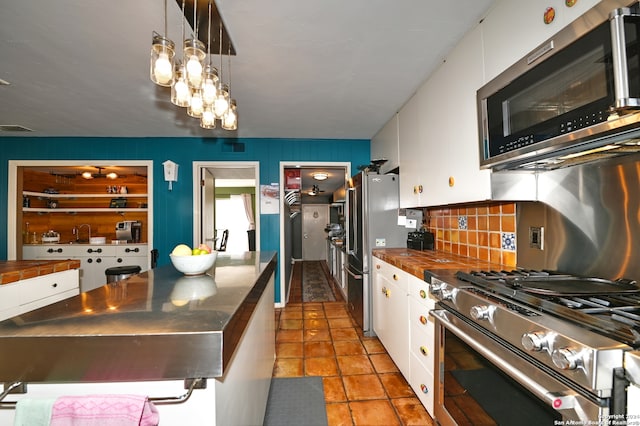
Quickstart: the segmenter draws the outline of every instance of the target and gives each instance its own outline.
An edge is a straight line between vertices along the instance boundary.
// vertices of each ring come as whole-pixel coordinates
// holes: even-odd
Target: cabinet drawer
[[[389,281],[395,283],[402,291],[408,292],[408,278],[409,274],[406,272],[377,258],[374,257],[373,268],[375,272]]]
[[[429,309],[412,298],[410,298],[410,352],[431,372],[433,372],[435,361],[435,355],[434,351],[435,343],[435,324],[433,318],[428,314]]]
[[[78,270],[69,270],[45,275],[26,280],[17,284],[23,286],[22,291],[24,294],[20,304],[26,304],[40,299],[44,299],[71,290],[78,289]]]
[[[412,388],[429,414],[434,418],[434,393],[435,389],[434,376],[427,370],[423,367],[414,354],[412,354],[410,360],[410,378],[409,382]]]
[[[429,291],[430,284],[412,275],[409,275],[409,294],[414,298],[422,303],[430,309],[433,309],[435,304],[435,299],[433,299]]]
[[[24,280],[13,283],[0,286],[0,320],[7,319],[73,296],[79,294],[78,270],[68,270]]]

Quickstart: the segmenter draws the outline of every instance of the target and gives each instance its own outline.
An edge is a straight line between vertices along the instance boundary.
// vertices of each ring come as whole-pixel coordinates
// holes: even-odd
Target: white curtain
[[[242,193],[241,196],[244,206],[247,219],[249,223],[248,228],[248,230],[255,230],[255,224],[253,210],[252,208],[251,195],[246,193]]]

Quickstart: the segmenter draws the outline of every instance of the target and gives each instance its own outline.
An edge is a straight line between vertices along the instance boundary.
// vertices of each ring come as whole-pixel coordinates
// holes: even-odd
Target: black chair
[[[229,230],[227,229],[225,229],[222,234],[222,236],[219,248],[218,247],[218,251],[226,251],[226,249],[228,238]]]

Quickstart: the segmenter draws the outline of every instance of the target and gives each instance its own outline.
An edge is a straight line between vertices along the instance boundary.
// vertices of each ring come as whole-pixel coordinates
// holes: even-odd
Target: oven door
[[[446,310],[431,310],[436,326],[435,413],[436,420],[442,425],[484,424],[553,425],[568,420],[578,421],[582,424],[598,424],[599,418],[604,424],[609,413],[608,400],[600,399],[580,389],[574,389],[560,377],[555,377],[539,368],[527,358],[526,354],[518,353],[516,348],[509,347],[467,321]]]

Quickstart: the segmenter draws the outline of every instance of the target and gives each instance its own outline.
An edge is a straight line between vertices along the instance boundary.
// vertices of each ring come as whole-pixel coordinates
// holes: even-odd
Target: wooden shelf
[[[77,208],[23,208],[22,211],[25,212],[52,213],[74,213],[82,211],[83,212],[145,212],[149,210],[146,208],[108,208],[79,207]]]
[[[135,194],[130,193],[124,194],[111,194],[107,193],[89,194],[54,194],[38,192],[27,191],[23,191],[23,196],[31,196],[50,199],[55,198],[61,199],[80,198],[146,198],[148,194]]]

